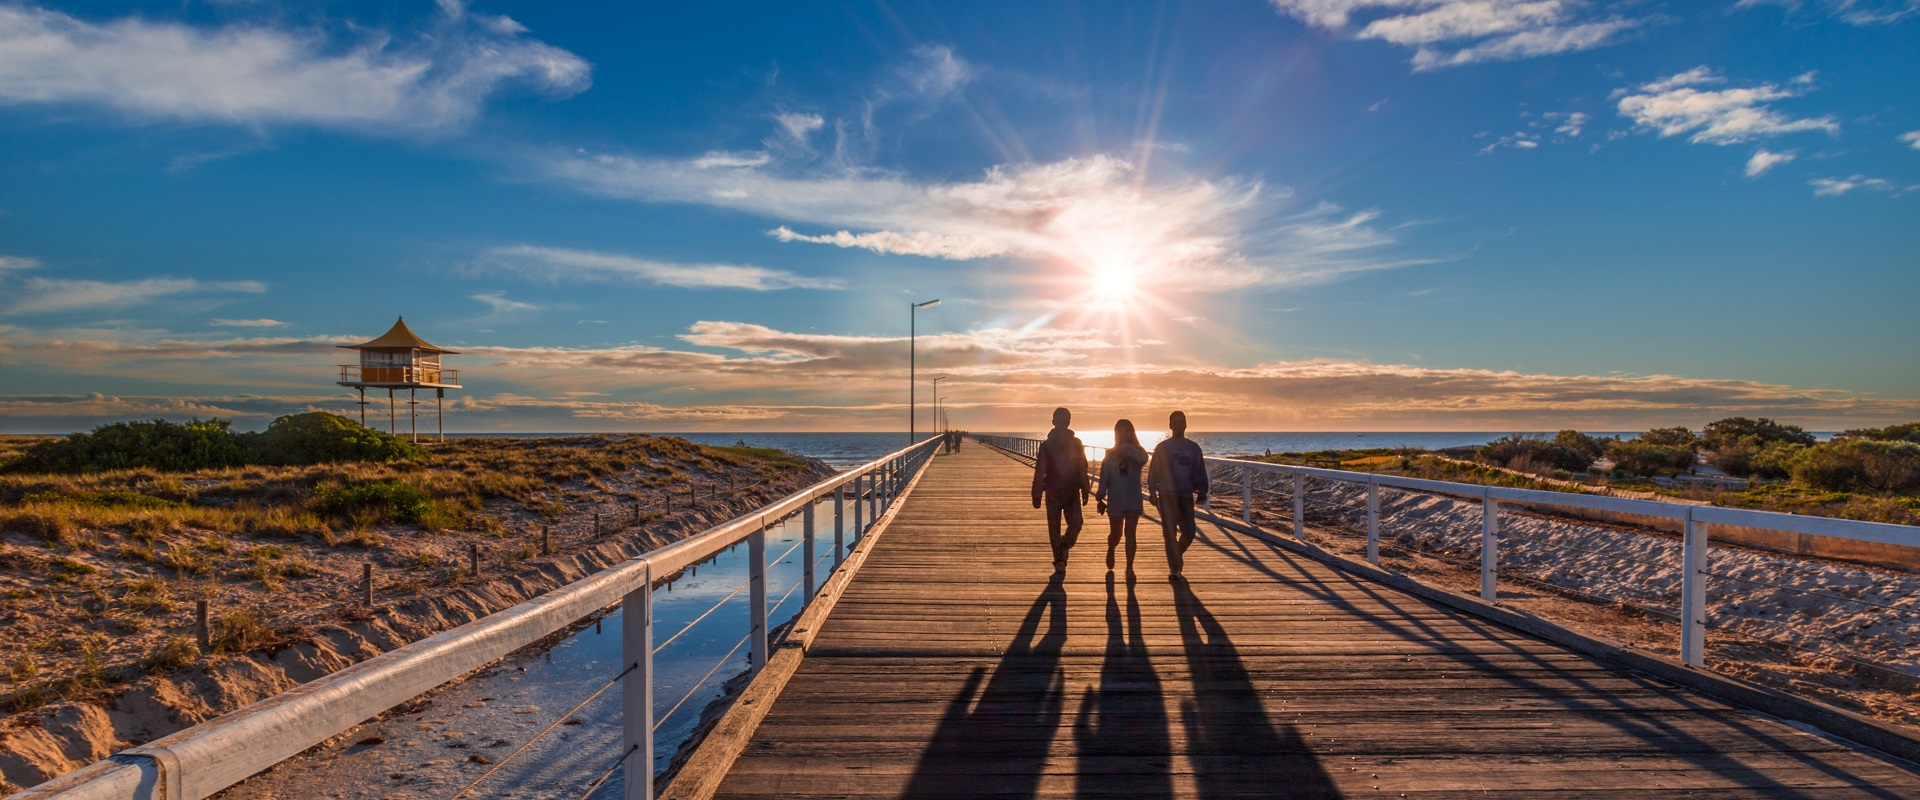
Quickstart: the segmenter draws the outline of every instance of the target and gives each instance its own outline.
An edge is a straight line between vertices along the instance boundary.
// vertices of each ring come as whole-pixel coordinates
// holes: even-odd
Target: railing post
[[[815,591],[815,518],[814,507],[817,498],[808,503],[803,509],[803,552],[804,556],[803,581],[803,593],[802,608],[810,603]]]
[[[1252,482],[1254,471],[1251,467],[1243,467],[1241,476],[1242,492],[1242,514],[1243,522],[1249,526],[1253,525],[1253,497]]]
[[[865,473],[855,476],[852,482],[853,490],[852,500],[853,514],[852,540],[857,543],[860,539],[864,529],[864,515],[867,499],[863,493],[863,486],[867,477]]]
[[[846,484],[835,488],[834,495],[833,518],[834,540],[834,565],[837,570],[843,561],[845,549],[844,513],[843,509]]]
[[[1305,474],[1295,473],[1293,477],[1293,533],[1297,539],[1304,539],[1305,524],[1304,526]]]
[[[652,570],[649,561],[642,571],[642,585],[625,595],[622,606],[622,640],[626,674],[622,685],[624,757],[624,800],[652,800],[654,793],[653,779],[654,771],[652,628],[651,590]]]
[[[1708,525],[1694,521],[1691,508],[1685,520],[1683,558],[1681,656],[1684,663],[1696,667],[1704,667],[1704,652],[1708,539]]]
[[[1378,487],[1370,478],[1367,487],[1367,526],[1366,557],[1368,562],[1375,566],[1379,566],[1379,502]]]
[[[868,516],[867,523],[868,527],[877,522],[881,510],[880,501],[881,473],[879,467],[867,474],[868,498]],[[862,529],[863,537],[866,529]]]
[[[1481,577],[1480,596],[1483,601],[1490,603],[1497,603],[1497,588],[1496,584],[1498,555],[1498,544],[1497,539],[1499,527],[1498,519],[1499,501],[1489,495],[1483,501],[1483,527],[1481,541]]]
[[[750,601],[750,626],[749,639],[751,651],[751,672],[756,673],[766,665],[769,647],[766,569],[766,524],[763,516],[758,527],[749,537]]]

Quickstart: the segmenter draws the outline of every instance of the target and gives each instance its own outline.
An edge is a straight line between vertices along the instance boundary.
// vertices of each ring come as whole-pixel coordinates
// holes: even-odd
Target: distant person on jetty
[[[1170,436],[1157,444],[1152,455],[1149,476],[1150,501],[1159,509],[1167,553],[1170,580],[1182,580],[1183,555],[1198,533],[1195,512],[1196,505],[1206,502],[1209,486],[1203,453],[1198,444],[1185,437],[1187,421],[1183,411],[1175,410],[1169,417]]]
[[[1091,492],[1088,464],[1083,444],[1069,427],[1071,415],[1065,407],[1055,409],[1052,416],[1053,428],[1038,450],[1032,486],[1032,501],[1035,508],[1045,506],[1056,575],[1064,573],[1069,550],[1075,543],[1084,523],[1082,508]]]
[[[1107,451],[1101,466],[1096,511],[1108,516],[1110,529],[1106,562],[1108,571],[1113,571],[1115,564],[1115,550],[1124,534],[1126,548],[1126,577],[1131,581],[1134,577],[1137,524],[1144,510],[1143,493],[1143,479],[1149,456],[1139,440],[1134,426],[1128,419],[1119,419],[1114,426],[1114,446]]]

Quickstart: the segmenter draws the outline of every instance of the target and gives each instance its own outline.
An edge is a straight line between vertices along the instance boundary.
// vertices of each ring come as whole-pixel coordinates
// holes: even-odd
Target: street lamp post
[[[941,303],[939,299],[916,303],[910,303],[910,371],[909,381],[910,387],[909,418],[909,446],[917,441],[916,432],[915,391],[917,387],[915,374],[916,358],[917,310],[935,306]]]

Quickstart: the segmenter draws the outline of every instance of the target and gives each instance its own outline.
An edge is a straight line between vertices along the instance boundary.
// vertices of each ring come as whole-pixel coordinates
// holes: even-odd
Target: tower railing
[[[204,723],[127,750],[9,798],[13,800],[201,800],[405,702],[462,676],[613,605],[622,607],[622,668],[609,682],[619,684],[623,701],[623,744],[617,767],[625,770],[625,800],[652,800],[654,791],[654,642],[652,596],[655,585],[740,543],[749,545],[750,626],[746,641],[754,671],[766,666],[773,639],[769,619],[767,529],[796,514],[802,518],[805,566],[803,609],[825,582],[815,582],[816,508],[830,500],[834,567],[897,500],[934,455],[939,439],[929,439],[812,485],[753,512],[629,560],[524,603],[374,657]]]
[[[339,365],[339,384],[393,384],[397,385],[418,384],[451,388],[459,388],[459,370],[435,367],[403,366]]]

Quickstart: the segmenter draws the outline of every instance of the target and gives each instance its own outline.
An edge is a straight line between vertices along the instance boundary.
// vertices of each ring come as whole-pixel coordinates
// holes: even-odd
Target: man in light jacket
[[[1053,553],[1055,574],[1065,572],[1068,551],[1075,543],[1084,523],[1082,508],[1091,493],[1089,469],[1083,444],[1069,427],[1071,415],[1065,407],[1053,411],[1053,428],[1039,448],[1032,485],[1032,501],[1035,508],[1046,507],[1049,537]]]
[[[1203,453],[1198,444],[1185,437],[1187,422],[1183,411],[1175,410],[1169,417],[1170,436],[1156,445],[1149,468],[1149,499],[1159,510],[1167,552],[1170,580],[1182,580],[1183,555],[1198,532],[1195,516],[1195,505],[1205,503],[1210,487]]]

